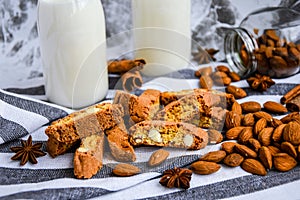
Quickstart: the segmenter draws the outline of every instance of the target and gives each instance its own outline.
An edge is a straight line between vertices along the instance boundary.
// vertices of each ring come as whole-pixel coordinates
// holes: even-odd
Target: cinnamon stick
[[[299,112],[300,110],[300,95],[297,96],[288,102],[286,104],[286,108],[289,110],[287,111],[294,112]]]
[[[122,84],[123,89],[128,92],[132,92],[133,90],[141,87],[143,82],[142,77],[139,71],[135,70],[134,71],[130,71],[124,74],[123,74],[121,78]]]
[[[117,60],[109,61],[108,64],[108,72],[111,73],[125,73],[133,69],[136,70],[141,70],[146,63],[144,59],[140,59],[130,60],[122,59],[124,60]]]
[[[288,102],[297,96],[300,95],[300,84],[298,85],[285,94],[280,100],[281,103],[284,104]]]

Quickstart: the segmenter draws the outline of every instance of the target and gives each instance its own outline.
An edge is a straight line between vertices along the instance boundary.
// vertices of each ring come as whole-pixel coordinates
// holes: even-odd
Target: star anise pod
[[[22,146],[13,147],[9,148],[14,152],[17,153],[10,159],[15,160],[21,160],[20,165],[25,165],[29,160],[32,164],[36,164],[37,163],[37,159],[36,158],[41,156],[45,156],[47,154],[40,150],[41,146],[42,148],[42,143],[37,143],[33,144],[32,141],[32,136],[30,135],[27,141],[21,140],[21,142]]]
[[[163,175],[159,182],[160,184],[169,188],[174,188],[172,187],[187,189],[190,187],[190,182],[192,174],[192,171],[188,169],[183,168],[179,168],[175,167],[174,169],[165,170],[163,173]]]
[[[273,85],[276,83],[268,76],[259,74],[255,74],[255,76],[248,78],[247,81],[249,85],[252,89],[257,90],[262,92],[265,91]]]

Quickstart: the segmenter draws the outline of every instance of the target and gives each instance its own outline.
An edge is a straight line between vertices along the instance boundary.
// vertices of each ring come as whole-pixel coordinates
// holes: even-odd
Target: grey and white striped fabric
[[[273,199],[300,199],[300,170],[299,166],[288,172],[282,173],[275,171],[269,171],[268,175],[264,177],[249,174],[240,168],[229,168],[224,166],[216,173],[207,176],[192,174],[191,187],[187,190],[165,188],[159,184],[159,180],[164,170],[175,167],[187,167],[194,161],[207,152],[220,149],[220,145],[210,145],[200,151],[190,151],[175,149],[166,149],[171,152],[169,159],[161,166],[150,168],[146,164],[150,154],[159,148],[149,147],[136,148],[137,161],[132,163],[142,169],[142,174],[130,177],[116,177],[112,175],[112,169],[117,163],[111,156],[108,150],[105,151],[103,168],[93,178],[86,180],[76,179],[73,174],[73,152],[69,152],[54,159],[48,155],[38,158],[38,164],[34,165],[28,163],[24,166],[20,166],[19,163],[10,159],[14,154],[9,148],[20,144],[20,139],[27,139],[31,134],[34,142],[43,142],[42,150],[46,151],[47,136],[43,133],[49,122],[67,115],[72,110],[37,99],[45,99],[43,86],[38,85],[27,87],[18,88],[13,87],[0,90],[0,199],[105,199]],[[245,98],[238,101],[240,102],[255,100],[262,104],[268,100],[279,101],[281,96],[300,82],[300,74],[284,79],[275,79],[276,85],[272,86],[267,92],[261,93],[250,90],[245,80],[232,84],[243,88],[250,94]],[[198,87],[198,80],[193,75],[193,71],[187,69],[173,74],[169,77],[150,79],[145,78],[146,82],[138,93],[148,88],[155,88],[161,90],[189,89]],[[117,76],[110,76],[110,90],[105,100],[113,99],[114,91],[118,88]],[[281,118],[282,114],[274,117]],[[215,88],[222,90],[223,88]]]

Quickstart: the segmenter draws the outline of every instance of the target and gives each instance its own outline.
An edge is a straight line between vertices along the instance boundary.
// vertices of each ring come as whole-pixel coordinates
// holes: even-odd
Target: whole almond
[[[253,113],[261,110],[261,106],[258,102],[254,101],[247,101],[249,102],[245,102],[240,104],[242,108],[244,114],[245,113]]]
[[[223,141],[223,135],[217,130],[213,129],[209,129],[208,131],[209,141],[210,144],[217,144]]]
[[[245,126],[254,126],[255,122],[255,121],[254,117],[252,113],[247,113],[249,114],[245,114],[242,120],[242,125]]]
[[[256,152],[258,152],[261,147],[261,144],[260,143],[257,139],[251,138],[248,140],[248,146],[253,150]]]
[[[141,172],[141,170],[137,167],[130,164],[124,163],[119,163],[121,164],[117,164],[114,168],[112,172],[114,172],[112,173],[118,176],[124,177],[131,176],[135,175]]]
[[[242,144],[246,144],[247,143],[249,139],[253,137],[252,129],[254,128],[251,127],[245,127],[241,132],[239,135],[238,140],[238,142]]]
[[[231,82],[231,78],[227,76],[228,77],[223,77],[222,79],[224,86],[229,86]]]
[[[212,73],[212,67],[210,66],[206,67],[203,67],[199,69],[195,72],[195,76],[199,77],[202,76],[210,76]]]
[[[234,142],[224,142],[223,144],[222,142],[221,149],[223,150],[228,154],[230,154],[234,152],[234,146],[238,143]]]
[[[263,129],[259,132],[258,136],[258,140],[262,145],[263,146],[269,146],[271,143],[271,139],[274,128],[272,127],[267,127]]]
[[[169,152],[163,149],[160,149],[158,150],[154,152],[153,152],[148,161],[148,165],[151,166],[157,166],[159,165],[167,159],[169,155]]]
[[[284,140],[289,142],[293,144],[294,145],[299,145],[300,143],[300,124],[294,121],[290,121],[285,127],[283,133],[283,138]]]
[[[245,159],[242,164],[241,166],[242,168],[243,169],[248,172],[253,174],[258,175],[264,176],[268,173],[267,172],[265,168],[262,164],[262,163],[257,160],[253,159]]]
[[[226,73],[226,74],[230,72],[230,70],[227,66],[223,65],[219,65],[216,67],[216,71],[218,71]]]
[[[297,149],[298,159],[299,162],[300,160],[300,144]]]
[[[279,153],[275,155],[274,156],[274,160],[273,158],[274,164],[274,168],[278,170],[284,172],[288,171],[292,169],[297,165],[297,161],[292,157],[286,153]]]
[[[190,167],[190,168],[194,173],[204,175],[211,174],[219,170],[221,167],[220,165],[213,162],[201,161],[197,161],[193,163],[192,163]]]
[[[229,71],[228,76],[231,78],[232,82],[236,82],[241,80],[241,77],[235,72],[230,72]]]
[[[220,71],[217,71],[212,73],[212,77],[213,79],[217,79],[227,77],[229,76],[224,72]]]
[[[245,127],[241,126],[236,126],[238,127],[234,127],[228,130],[225,134],[226,138],[229,139],[236,139],[240,136],[239,135],[241,132]]]
[[[243,161],[244,160],[243,156],[239,155],[241,154],[235,153],[233,153],[228,155],[223,159],[223,163],[228,166],[231,167],[235,167],[240,166],[240,165]]]
[[[211,89],[213,86],[213,81],[210,76],[204,76],[204,75],[200,77],[199,82],[201,88],[207,89]]]
[[[268,111],[268,112],[281,114],[284,113],[288,112],[287,108],[282,105],[282,104],[272,101],[268,101],[263,104],[264,109]]]
[[[299,112],[293,112],[280,119],[284,124],[286,124],[292,121],[300,121],[300,116]]]
[[[273,118],[268,122],[269,126],[276,128],[277,126],[278,128],[278,126],[283,124],[279,119]]]
[[[283,132],[284,128],[286,125],[287,124],[282,124],[278,126],[277,126],[273,132],[272,136],[272,140],[275,142],[280,142],[282,139]]]
[[[232,108],[231,111],[236,113],[240,115],[242,114],[242,108],[238,102],[236,101],[232,104]]]
[[[259,119],[263,118],[267,120],[267,122],[271,121],[273,117],[268,113],[263,111],[258,111],[260,112],[255,112],[254,115],[255,118],[258,119]]]
[[[227,153],[223,150],[219,150],[217,151],[213,151],[206,154],[202,156],[199,160],[202,161],[214,162],[216,163],[220,162],[225,158],[226,154]]]
[[[259,119],[256,123],[254,127],[253,132],[255,135],[258,135],[260,131],[266,127],[267,127],[267,120],[264,118],[260,118],[262,119]]]
[[[247,96],[247,93],[241,88],[231,85],[229,85],[228,87],[227,85],[226,92],[231,94],[236,98],[234,99],[239,99],[243,98]]]
[[[259,149],[259,154],[258,156],[260,160],[265,167],[267,169],[271,169],[272,167],[272,155],[268,147],[264,146]]]
[[[243,156],[243,157],[248,158],[255,158],[257,157],[257,153],[248,147],[244,145],[238,144],[236,144],[234,148],[236,152],[237,152]]]
[[[234,112],[230,111],[226,113],[225,121],[225,125],[227,129],[231,129],[231,128],[240,126],[241,124],[241,116],[238,114]]]
[[[274,146],[268,146],[269,149],[272,155],[273,156],[277,154],[277,153],[281,153],[281,150],[278,148]]]
[[[282,142],[281,145],[281,150],[286,153],[293,157],[293,158],[297,158],[297,152],[295,147],[289,142]]]

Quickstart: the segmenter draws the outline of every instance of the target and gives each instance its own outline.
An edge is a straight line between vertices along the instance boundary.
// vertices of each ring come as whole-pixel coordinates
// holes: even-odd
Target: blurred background
[[[28,83],[38,80],[43,81],[41,57],[39,49],[39,44],[36,20],[37,16],[36,11],[38,0],[0,0],[0,88],[20,86],[25,82]],[[220,28],[226,26],[230,27],[234,26],[238,26],[242,19],[253,11],[263,7],[288,6],[294,4],[298,0],[249,0],[245,1],[237,0],[192,0],[191,17],[191,30],[192,38],[203,48],[213,48],[221,51],[215,56],[218,60],[222,60],[222,44],[223,34]],[[131,0],[101,0],[103,5],[106,19],[106,30],[108,38],[132,28],[131,9]],[[131,41],[130,35],[125,34],[121,37],[127,37],[110,44],[108,48],[121,48],[121,46]]]

